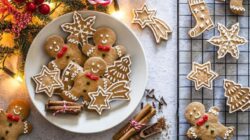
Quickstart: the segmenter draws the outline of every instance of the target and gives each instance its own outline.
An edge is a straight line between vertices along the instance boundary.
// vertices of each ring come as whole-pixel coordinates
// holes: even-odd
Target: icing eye
[[[95,64],[93,61],[92,65],[94,66]]]
[[[98,64],[97,66],[99,69],[100,65],[100,64]]]
[[[196,108],[193,109],[195,113],[196,109]]]
[[[57,44],[55,40],[53,43],[54,45]]]
[[[104,35],[102,34],[100,34],[100,37],[104,37]]]
[[[192,114],[194,113],[190,112],[190,116],[194,115]]]
[[[109,36],[107,33],[106,35],[107,39]]]

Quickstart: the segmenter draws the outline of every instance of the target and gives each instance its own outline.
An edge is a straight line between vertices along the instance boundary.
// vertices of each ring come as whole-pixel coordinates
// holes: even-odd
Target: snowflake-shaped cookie
[[[232,57],[236,58],[237,60],[239,57],[239,52],[238,47],[239,45],[243,45],[248,42],[247,41],[245,38],[241,37],[238,35],[240,30],[239,23],[234,24],[230,29],[227,28],[223,25],[219,23],[218,24],[218,29],[220,33],[220,36],[216,36],[211,38],[211,39],[207,41],[212,44],[219,47],[218,54],[218,59],[222,58],[228,53],[230,53]]]
[[[79,13],[75,12],[74,11],[73,18],[73,23],[66,23],[61,25],[62,30],[66,32],[68,32],[73,36],[77,36],[78,39],[76,40],[72,40],[70,41],[77,42],[82,46],[88,43],[88,38],[92,37],[94,33],[96,30],[92,28],[92,27],[95,22],[96,17],[94,16],[90,16],[84,19],[82,17]]]
[[[59,89],[63,87],[63,84],[61,80],[60,79],[60,70],[58,69],[51,70],[46,66],[44,65],[40,73],[32,77],[32,78],[36,84],[36,87],[35,92],[38,93],[45,93],[50,97],[52,97],[53,93],[55,89]]]

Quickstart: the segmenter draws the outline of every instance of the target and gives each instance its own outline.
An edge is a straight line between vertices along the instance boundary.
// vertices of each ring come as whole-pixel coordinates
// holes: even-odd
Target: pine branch
[[[67,12],[80,10],[86,9],[86,5],[84,4],[83,3],[81,0],[58,0],[58,2],[61,2],[65,4],[69,9]]]

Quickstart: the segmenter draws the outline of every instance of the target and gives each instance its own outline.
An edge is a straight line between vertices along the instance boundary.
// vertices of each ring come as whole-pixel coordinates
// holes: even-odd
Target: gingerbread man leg
[[[189,3],[190,9],[196,21],[196,23],[195,27],[190,30],[189,33],[190,37],[196,37],[203,33],[205,31],[210,29],[214,27],[214,24],[209,13],[208,7],[207,6],[204,0],[189,0]]]
[[[244,14],[245,10],[245,8],[243,6],[243,0],[231,0],[230,3],[230,8],[232,12],[233,13],[239,15],[240,15]]]
[[[232,139],[232,136],[233,138],[235,128],[233,127],[225,127],[224,125],[220,124],[218,126],[218,130],[219,132],[218,133],[220,138],[225,139],[225,140]]]

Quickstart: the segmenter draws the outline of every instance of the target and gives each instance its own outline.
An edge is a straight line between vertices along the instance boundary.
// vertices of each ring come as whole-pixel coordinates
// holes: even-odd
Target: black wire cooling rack
[[[250,111],[242,112],[237,112],[230,114],[228,111],[229,109],[226,104],[226,98],[224,97],[223,80],[226,79],[232,80],[245,86],[250,87],[250,42],[245,45],[239,47],[240,53],[240,58],[237,60],[228,55],[225,58],[217,59],[217,47],[213,46],[206,41],[215,35],[218,36],[217,23],[225,24],[228,27],[238,22],[240,23],[241,30],[239,35],[245,37],[249,42],[250,36],[250,4],[249,0],[245,0],[244,5],[246,11],[243,16],[238,16],[234,15],[230,12],[229,5],[230,0],[226,0],[226,2],[222,2],[214,0],[205,0],[209,8],[213,20],[216,26],[215,28],[208,31],[196,38],[191,39],[188,35],[188,31],[195,26],[195,21],[191,14],[188,4],[188,0],[177,0],[178,9],[177,14],[178,24],[178,53],[177,51],[178,59],[178,66],[177,89],[178,93],[177,98],[178,105],[177,114],[177,120],[178,124],[177,128],[178,140],[183,140],[187,139],[186,132],[190,126],[185,120],[184,115],[185,108],[191,101],[198,101],[203,103],[207,109],[212,106],[217,106],[221,108],[219,118],[222,123],[228,126],[232,125],[236,127],[236,131],[234,139],[239,140],[250,140]],[[213,90],[204,89],[197,91],[195,91],[193,83],[186,79],[187,74],[191,71],[192,61],[203,63],[210,61],[212,64],[212,69],[220,75],[213,83]]]

